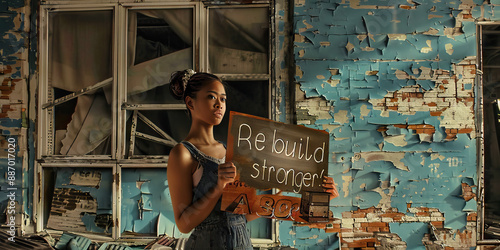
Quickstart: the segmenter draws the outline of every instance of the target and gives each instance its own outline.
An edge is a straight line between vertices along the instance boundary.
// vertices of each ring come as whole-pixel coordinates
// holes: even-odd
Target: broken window
[[[169,92],[169,80],[173,72],[186,69],[193,68],[193,57],[194,53],[193,44],[194,37],[193,8],[176,8],[174,9],[132,9],[128,11],[127,48],[127,93],[125,105],[127,124],[127,149],[126,154],[128,158],[136,158],[142,155],[167,155],[171,148],[186,136],[189,131],[189,119],[186,115],[185,107],[182,101],[176,100]]]
[[[228,110],[222,124],[214,130],[216,139],[226,142],[229,110],[271,118],[272,89],[271,70],[271,6],[267,2],[236,4],[202,1],[191,1],[155,4],[127,3],[115,3],[75,5],[71,3],[52,5],[47,1],[41,5],[40,93],[38,103],[41,108],[38,120],[39,135],[37,163],[41,189],[37,212],[43,215],[43,223],[38,223],[38,229],[70,230],[64,219],[69,214],[78,221],[78,232],[102,233],[117,238],[166,234],[176,237],[182,236],[175,227],[166,178],[166,165],[169,151],[189,133],[190,120],[184,103],[173,98],[169,91],[169,80],[173,72],[190,68],[217,74],[227,83]],[[276,241],[274,222],[266,219],[259,219],[249,223],[252,238],[267,239],[266,244]],[[73,197],[70,207],[61,210],[60,197]]]
[[[477,26],[480,33],[480,51],[479,56],[480,68],[482,72],[482,111],[483,118],[479,124],[483,123],[484,135],[483,137],[484,143],[479,147],[484,149],[484,159],[482,167],[484,182],[480,193],[482,208],[481,233],[481,239],[500,239],[500,185],[498,181],[500,177],[500,112],[499,108],[500,98],[500,74],[498,70],[500,67],[500,24],[490,23]]]
[[[48,17],[50,21],[48,32],[48,58],[47,87],[46,101],[42,107],[48,111],[47,146],[46,154],[63,155],[111,155],[111,132],[113,125],[111,107],[112,103],[113,57],[112,43],[113,35],[113,13],[110,9],[100,11],[71,11],[51,12]]]

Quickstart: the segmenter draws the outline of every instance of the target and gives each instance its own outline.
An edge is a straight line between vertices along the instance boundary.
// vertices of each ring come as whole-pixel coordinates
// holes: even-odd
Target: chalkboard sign
[[[321,186],[323,179],[327,174],[329,151],[329,134],[325,131],[312,129],[301,126],[281,123],[258,117],[231,111],[229,123],[228,144],[226,159],[233,162],[238,170],[239,180],[252,187],[259,189],[277,188],[283,191],[302,193],[306,191],[319,192],[323,191]]]

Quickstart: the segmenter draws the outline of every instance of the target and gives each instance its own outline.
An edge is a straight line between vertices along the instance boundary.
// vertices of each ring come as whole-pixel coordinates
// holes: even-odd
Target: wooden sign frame
[[[328,221],[330,215],[327,203],[323,204],[322,211],[328,211],[328,213],[323,212],[321,218],[316,216],[314,221],[310,219],[316,214],[308,212],[310,207],[317,212],[318,204],[309,203],[309,199],[303,199],[311,193],[322,193],[323,176],[327,176],[329,152],[329,134],[325,131],[312,129],[301,126],[281,123],[267,119],[237,112],[230,112],[226,160],[234,163],[237,168],[238,172],[235,182],[227,185],[223,193],[221,206],[222,210],[238,214],[253,214],[265,218],[285,220],[291,220],[304,223],[311,222]],[[255,189],[265,189],[277,188],[284,191],[306,194],[303,198],[271,194],[257,195]]]
[[[226,159],[233,162],[237,167],[240,180],[250,186],[259,189],[277,188],[283,191],[298,193],[308,192],[323,192],[322,186],[323,176],[327,176],[329,152],[329,132],[308,128],[302,126],[286,124],[255,116],[231,111],[230,116]]]

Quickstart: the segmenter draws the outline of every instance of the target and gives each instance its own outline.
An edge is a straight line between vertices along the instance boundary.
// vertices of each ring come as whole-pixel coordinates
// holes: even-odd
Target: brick
[[[418,218],[417,217],[405,215],[403,219],[404,221],[409,222],[417,222],[418,220]]]
[[[340,233],[341,229],[340,231],[340,228],[326,228],[325,231],[327,233]]]
[[[368,232],[380,232],[380,228],[378,227],[367,227],[366,230]]]
[[[441,217],[444,215],[440,212],[431,212],[431,217]]]
[[[388,217],[393,218],[397,216],[401,216],[404,214],[400,213],[387,213],[379,215],[382,217]]]
[[[423,222],[430,222],[431,220],[431,218],[429,217],[418,217],[418,221]]]
[[[352,213],[348,211],[346,212],[342,212],[342,218],[352,218]]]
[[[437,228],[443,228],[443,222],[441,221],[431,221],[430,223],[436,227]]]
[[[354,218],[355,224],[356,222],[361,223],[369,221],[367,219],[367,218]]]
[[[429,217],[430,215],[430,213],[426,212],[417,212],[416,215],[417,216]]]
[[[473,129],[471,128],[465,128],[464,129],[460,129],[459,128],[458,133],[471,133]]]
[[[392,219],[394,219],[394,221],[399,222],[399,221],[403,221],[403,217],[405,216],[401,215],[400,216],[396,216]]]
[[[383,222],[393,222],[394,221],[393,218],[389,217],[382,217],[381,220]]]
[[[364,218],[366,217],[366,213],[362,212],[357,212],[359,213],[354,213],[352,214],[352,218]]]
[[[376,210],[380,210],[381,209],[377,209],[373,207],[369,207],[371,208],[361,209],[360,209],[356,211],[353,212],[356,213],[361,213],[359,212],[368,213],[372,213],[378,211]]]
[[[353,224],[354,223],[354,219],[350,218],[344,218],[346,219],[342,219],[342,224]]]
[[[365,242],[351,242],[347,243],[347,246],[350,248],[354,248],[367,247],[367,243]]]
[[[368,224],[367,222],[367,227],[387,227],[388,225],[388,223],[382,222],[369,222]]]

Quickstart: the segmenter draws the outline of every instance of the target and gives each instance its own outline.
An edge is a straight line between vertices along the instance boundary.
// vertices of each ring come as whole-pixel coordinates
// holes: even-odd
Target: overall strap
[[[204,158],[200,151],[190,142],[188,141],[182,141],[181,143],[186,147],[193,157],[194,158],[199,162],[202,163],[200,162],[204,161]]]

